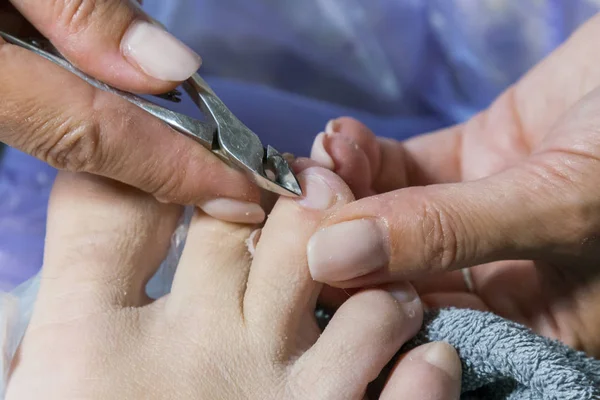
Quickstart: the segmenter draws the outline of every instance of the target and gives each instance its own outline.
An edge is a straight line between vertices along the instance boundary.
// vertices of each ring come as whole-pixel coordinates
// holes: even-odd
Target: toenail
[[[321,166],[330,170],[334,170],[335,164],[327,149],[327,143],[328,138],[326,133],[322,132],[315,139],[311,151],[311,159],[317,162]]]
[[[335,203],[337,196],[331,186],[326,182],[325,178],[315,173],[316,168],[309,168],[301,173],[299,176],[304,193],[304,197],[298,201],[298,204],[306,208],[318,210],[325,210],[331,207]]]
[[[334,119],[335,120],[330,120],[327,124],[325,129],[325,133],[329,134],[333,134],[341,132],[340,131],[340,123],[338,120]]]
[[[403,303],[408,303],[414,301],[418,297],[416,292],[414,288],[408,283],[402,282],[397,283],[393,284],[387,286],[386,289],[398,302]]]
[[[253,224],[262,222],[265,217],[265,212],[258,204],[230,199],[221,198],[207,201],[201,204],[200,207],[205,213],[215,218],[229,222]]]
[[[282,156],[284,159],[288,164],[292,164],[296,159],[295,155],[291,153],[286,153],[288,152],[284,153],[283,152]]]
[[[414,287],[409,282],[399,282],[388,285],[385,288],[397,301],[407,317],[411,319],[422,315],[423,305]]]
[[[341,223],[328,227],[315,233],[309,241],[307,248],[308,264],[313,279],[323,282],[339,282],[366,275],[387,265],[389,258],[387,252],[386,237],[382,229],[375,220],[367,219],[361,219]]]
[[[444,342],[434,342],[424,345],[425,349],[423,355],[423,359],[430,364],[440,369],[448,374],[452,378],[458,381],[461,377],[461,364],[452,346]]]

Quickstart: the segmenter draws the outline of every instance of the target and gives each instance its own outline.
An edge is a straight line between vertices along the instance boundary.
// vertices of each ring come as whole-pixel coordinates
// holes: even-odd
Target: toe
[[[175,276],[169,302],[170,306],[186,309],[190,309],[194,312],[207,309],[218,309],[222,313],[233,314],[241,316],[241,306],[251,261],[251,256],[248,246],[248,242],[255,228],[248,225],[231,223],[215,219],[198,210],[190,225],[185,247]]]
[[[244,302],[246,319],[280,332],[289,330],[309,308],[314,309],[319,287],[312,279],[308,270],[306,246],[309,239],[324,218],[331,212],[352,200],[353,196],[347,186],[334,173],[318,167],[310,167],[298,175],[306,197],[298,200],[283,198],[279,200],[264,226],[255,252]]]
[[[344,117],[328,122],[325,132],[319,134],[314,140],[310,158],[320,165],[336,172],[349,186],[357,198],[361,198],[373,195],[372,185],[379,168],[380,160],[378,143],[374,134],[363,124],[351,118]]]
[[[324,138],[327,142],[330,154],[335,163],[335,167],[334,171],[347,183],[357,198],[367,197],[376,194],[371,188],[372,184],[372,166],[365,152],[353,141],[339,134],[340,135],[331,135]]]
[[[422,321],[422,306],[414,290],[409,284],[401,283],[382,289],[371,289],[362,291],[354,295],[340,307],[321,336],[313,347],[303,355],[294,367],[295,375],[294,379],[305,384],[317,398],[338,399],[360,398],[365,392],[369,383],[374,380],[403,344],[418,331]],[[329,379],[321,379],[322,376],[329,376]]]
[[[380,397],[381,400],[389,400],[401,398],[414,399],[447,400],[459,400],[461,391],[461,362],[454,348],[445,342],[434,342],[416,348],[403,356],[394,369]]]
[[[326,133],[332,136],[341,136],[346,140],[353,143],[362,150],[370,163],[372,172],[375,173],[379,170],[380,162],[380,148],[375,134],[365,125],[355,119],[348,117],[342,117],[329,122],[326,128]]]
[[[57,306],[64,318],[74,317],[89,307],[96,311],[116,307],[140,306],[148,301],[145,291],[146,283],[158,268],[169,248],[171,235],[175,228],[182,208],[158,203],[152,196],[122,184],[102,178],[85,174],[60,173],[53,188],[48,210],[47,237],[38,306],[46,310],[39,314],[49,318],[52,314],[49,309]]]

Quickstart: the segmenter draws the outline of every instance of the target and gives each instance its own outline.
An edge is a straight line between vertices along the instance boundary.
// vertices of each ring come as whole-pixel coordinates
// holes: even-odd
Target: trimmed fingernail
[[[313,167],[304,171],[298,176],[305,196],[296,202],[306,208],[318,210],[325,210],[330,208],[335,203],[336,195],[334,191],[325,180],[326,179],[313,172],[317,169]]]
[[[201,64],[201,58],[182,42],[156,24],[141,20],[133,23],[126,32],[121,43],[122,51],[125,56],[133,61],[147,74],[157,79],[168,81],[182,81],[188,78],[197,71]]]
[[[461,379],[461,369],[462,371],[461,363],[454,348],[450,344],[443,342],[433,342],[426,345],[426,348],[423,354],[423,359],[430,364],[446,372],[452,379],[457,380]]]
[[[204,202],[199,207],[207,214],[215,218],[229,222],[253,224],[261,223],[265,217],[265,212],[258,204],[230,199],[215,199]]]
[[[325,133],[330,134],[332,134],[339,133],[340,129],[340,125],[339,121],[334,119],[335,120],[330,120],[327,124],[325,129]]]
[[[315,161],[321,166],[330,170],[334,170],[335,164],[332,158],[329,154],[326,148],[327,133],[321,132],[315,139],[312,146],[310,158]]]
[[[383,267],[388,263],[388,257],[385,237],[379,226],[373,219],[361,219],[337,224],[319,231],[312,236],[307,247],[307,252],[309,267],[313,279],[323,282],[339,282],[365,275]]]

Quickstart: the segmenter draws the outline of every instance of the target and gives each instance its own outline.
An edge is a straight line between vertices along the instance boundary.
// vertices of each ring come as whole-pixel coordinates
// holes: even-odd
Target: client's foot
[[[366,388],[399,349],[421,326],[421,305],[410,286],[402,284],[360,291],[343,304],[322,334],[318,328],[313,313],[321,286],[311,279],[307,266],[306,245],[317,224],[333,210],[354,199],[348,187],[332,172],[311,167],[299,175],[306,195],[302,200],[280,199],[262,231],[252,258],[249,254],[247,240],[255,228],[222,222],[199,213],[193,221],[170,295],[152,302],[143,289],[164,258],[181,209],[156,202],[152,197],[107,180],[86,175],[60,174],[50,203],[46,250],[41,286],[33,317],[13,365],[7,399],[216,399],[362,399]],[[453,348],[436,342],[417,349],[401,360],[389,379],[381,398],[409,398],[456,399],[459,392],[460,364]]]

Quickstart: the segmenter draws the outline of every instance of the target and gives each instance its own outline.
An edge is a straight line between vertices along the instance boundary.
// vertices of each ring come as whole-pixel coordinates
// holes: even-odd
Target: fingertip
[[[73,2],[62,0],[51,2],[41,2],[38,7],[31,7],[23,2],[17,2],[20,11],[45,37],[49,38],[59,51],[81,70],[99,80],[120,89],[137,93],[159,94],[174,89],[178,83],[188,78],[197,71],[201,63],[201,58],[180,40],[168,32],[150,17],[133,1],[113,0],[85,2]]]
[[[124,57],[150,77],[167,82],[179,82],[188,78],[198,70],[202,62],[201,57],[161,26],[143,19],[138,19],[129,26],[120,43],[120,48]]]

